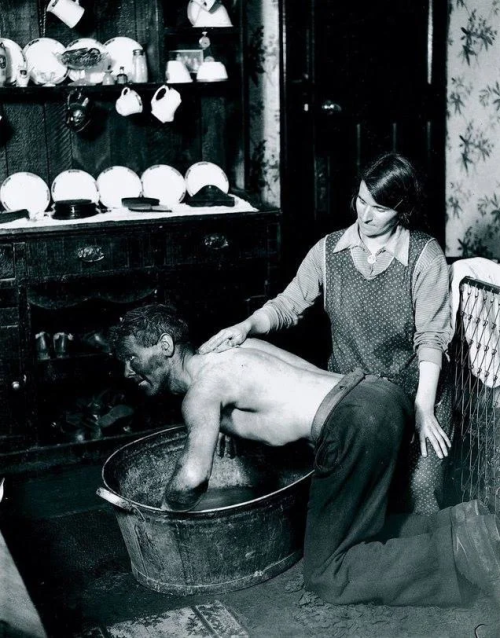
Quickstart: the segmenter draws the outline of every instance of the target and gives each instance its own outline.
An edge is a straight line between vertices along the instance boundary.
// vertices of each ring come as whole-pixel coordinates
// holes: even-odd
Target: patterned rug
[[[220,601],[216,600],[211,603],[182,608],[146,617],[118,623],[105,627],[94,627],[80,634],[77,638],[188,638],[192,637],[207,638],[248,638],[249,634],[239,623],[231,612]]]

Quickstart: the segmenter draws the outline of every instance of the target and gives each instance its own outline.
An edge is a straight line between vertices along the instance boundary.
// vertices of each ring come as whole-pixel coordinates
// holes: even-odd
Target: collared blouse
[[[437,241],[430,237],[415,266],[412,284],[412,289],[415,323],[414,346],[418,354],[419,361],[426,360],[441,365],[442,353],[445,352],[452,337],[449,306],[449,290],[448,269],[445,256]],[[282,293],[268,302],[258,311],[266,314],[271,326],[271,330],[279,330],[297,324],[307,308],[314,304],[317,299],[324,294],[325,268],[325,237],[316,243],[310,250],[301,264],[295,277]],[[357,221],[347,229],[334,248],[334,252],[349,250],[355,267],[367,280],[373,279],[386,270],[395,258],[404,266],[408,266],[410,231],[399,226],[386,245],[377,252],[374,259],[360,237]]]

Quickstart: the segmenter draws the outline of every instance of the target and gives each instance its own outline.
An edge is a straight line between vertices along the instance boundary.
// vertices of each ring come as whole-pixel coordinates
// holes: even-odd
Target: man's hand
[[[448,456],[448,449],[451,448],[451,441],[439,424],[432,410],[422,410],[417,407],[415,411],[415,426],[419,437],[421,453],[423,457],[427,457],[427,439],[431,443],[438,457],[441,459]]]
[[[250,328],[245,322],[243,322],[221,330],[198,348],[198,354],[205,354],[213,352],[221,352],[240,345],[247,339]]]

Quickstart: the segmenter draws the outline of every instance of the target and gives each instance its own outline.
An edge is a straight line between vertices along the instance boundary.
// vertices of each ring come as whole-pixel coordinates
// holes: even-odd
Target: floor
[[[395,608],[372,605],[331,606],[305,592],[301,585],[301,562],[275,578],[248,589],[212,596],[181,597],[155,593],[136,582],[130,571],[128,556],[112,508],[95,495],[96,488],[101,484],[100,465],[95,463],[24,477],[12,475],[6,479],[5,497],[0,510],[0,527],[45,626],[50,638],[153,638],[195,636],[249,636],[253,638],[303,637],[332,638],[499,638],[500,610],[494,610],[488,599],[477,595],[467,607],[442,610],[438,608]]]

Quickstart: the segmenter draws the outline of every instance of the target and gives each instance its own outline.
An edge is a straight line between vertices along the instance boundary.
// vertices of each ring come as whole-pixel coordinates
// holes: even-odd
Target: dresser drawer
[[[187,228],[172,229],[162,237],[163,246],[160,251],[164,266],[187,265],[238,265],[243,261],[270,258],[277,249],[277,226],[266,222],[254,223],[237,222],[223,225],[204,225],[199,227],[191,226]]]
[[[62,278],[66,275],[80,275],[116,273],[122,271],[147,268],[155,265],[150,233],[141,233],[106,236],[102,233],[76,236],[44,238],[28,244],[27,273],[31,280],[57,279]]]

